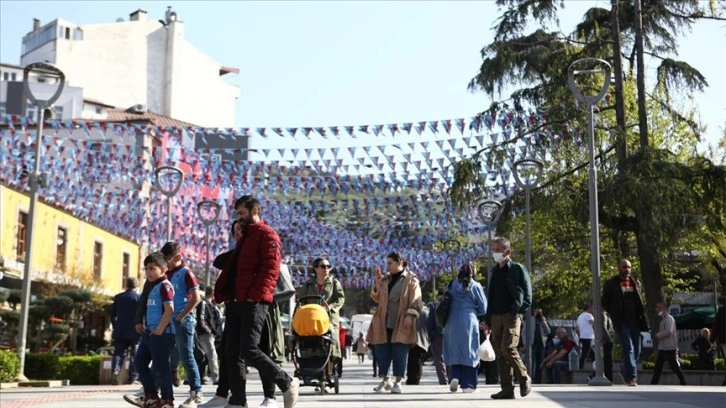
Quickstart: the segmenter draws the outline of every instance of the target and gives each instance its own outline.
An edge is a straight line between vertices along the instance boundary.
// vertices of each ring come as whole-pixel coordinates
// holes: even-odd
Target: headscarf
[[[469,287],[469,284],[474,278],[476,274],[476,269],[472,262],[468,262],[461,266],[458,275],[458,280],[462,285],[462,286],[466,291]]]

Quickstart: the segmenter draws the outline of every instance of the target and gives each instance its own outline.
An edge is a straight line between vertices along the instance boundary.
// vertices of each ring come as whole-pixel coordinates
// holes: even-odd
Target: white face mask
[[[499,263],[503,262],[506,258],[506,257],[503,252],[493,252],[493,254],[492,255],[495,262]]]
[[[560,339],[556,337],[553,338],[553,343],[554,345],[558,345],[560,343]]]

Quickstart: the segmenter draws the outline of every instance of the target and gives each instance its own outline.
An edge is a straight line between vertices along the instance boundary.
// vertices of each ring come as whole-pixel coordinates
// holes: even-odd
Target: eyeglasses
[[[318,268],[330,269],[332,268],[331,265],[327,264],[320,264],[319,263]]]

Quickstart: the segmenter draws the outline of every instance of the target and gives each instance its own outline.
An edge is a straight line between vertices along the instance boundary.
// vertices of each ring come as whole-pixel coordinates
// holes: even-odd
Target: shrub
[[[726,370],[726,359],[722,358],[719,358],[715,359],[715,368],[720,371],[722,370]]]
[[[651,361],[645,361],[641,364],[643,365],[643,369],[647,369],[651,370],[655,368],[655,362]]]
[[[71,385],[99,385],[99,377],[100,365],[102,360],[102,356],[70,356],[59,358],[59,379],[69,379]]]
[[[19,359],[17,355],[14,351],[5,350],[0,352],[0,382],[10,382],[14,380],[18,374],[19,370]]]
[[[49,380],[58,379],[59,373],[59,356],[54,354],[42,353],[28,353],[25,357],[25,374],[29,379],[40,380]]]

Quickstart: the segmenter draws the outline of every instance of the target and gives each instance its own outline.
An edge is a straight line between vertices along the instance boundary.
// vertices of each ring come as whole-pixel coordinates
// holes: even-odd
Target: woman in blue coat
[[[449,373],[451,392],[457,392],[460,385],[464,392],[474,392],[477,386],[477,369],[479,362],[479,358],[476,352],[480,344],[479,337],[479,321],[486,314],[487,302],[482,286],[474,280],[475,270],[473,264],[467,263],[459,269],[458,279],[451,283],[448,290],[452,298],[450,313],[444,328],[444,360],[451,369]]]

